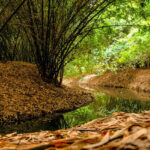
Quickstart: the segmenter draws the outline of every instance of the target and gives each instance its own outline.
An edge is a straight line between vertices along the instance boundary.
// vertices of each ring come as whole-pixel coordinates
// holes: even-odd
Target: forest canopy
[[[150,2],[147,0],[137,0],[133,1],[125,0],[70,0],[24,0],[20,1],[18,0],[1,0],[0,5],[0,20],[1,18],[0,27],[0,61],[23,61],[32,63],[36,63],[40,74],[42,78],[45,82],[52,83],[59,86],[62,82],[63,75],[67,76],[88,73],[95,73],[99,74],[103,71],[108,70],[116,70],[125,67],[149,67],[150,63],[149,34]]]

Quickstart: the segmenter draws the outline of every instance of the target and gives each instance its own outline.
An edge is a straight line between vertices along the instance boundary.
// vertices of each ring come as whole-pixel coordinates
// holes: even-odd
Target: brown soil
[[[5,63],[0,63],[0,122],[2,121],[19,120],[24,120],[33,118],[41,116],[49,113],[60,112],[64,112],[75,109],[79,107],[83,106],[91,102],[93,98],[92,98],[91,94],[81,90],[80,91],[75,89],[64,86],[60,87],[55,87],[54,85],[43,82],[38,73],[38,71],[35,65],[33,64],[26,63],[22,62],[9,62]]]
[[[107,87],[123,88],[134,89],[139,91],[150,92],[150,69],[124,69],[126,70],[122,70],[115,72],[108,71],[101,76],[94,76],[85,81],[81,81],[79,82],[87,84],[91,85],[95,85]]]

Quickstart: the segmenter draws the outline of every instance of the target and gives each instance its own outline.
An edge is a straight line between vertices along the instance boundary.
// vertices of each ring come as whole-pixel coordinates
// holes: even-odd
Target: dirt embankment
[[[108,71],[101,76],[91,76],[93,77],[86,79],[88,80],[81,80],[78,82],[85,84],[101,86],[108,87],[123,88],[134,89],[139,91],[150,92],[150,69],[124,69],[126,70],[122,70],[115,72]]]
[[[48,113],[61,112],[72,110],[85,105],[91,102],[93,98],[92,98],[91,94],[88,93],[81,90],[80,91],[75,89],[64,86],[60,87],[55,87],[54,85],[43,82],[39,75],[37,70],[36,65],[31,64],[22,62],[9,62],[5,63],[0,63],[0,124],[2,122],[1,121],[20,120],[24,120],[42,116]]]

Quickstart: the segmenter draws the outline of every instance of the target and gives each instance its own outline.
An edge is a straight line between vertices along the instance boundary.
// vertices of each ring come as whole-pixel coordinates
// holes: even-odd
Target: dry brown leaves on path
[[[104,118],[100,118],[85,124],[79,127],[75,127],[70,129],[64,130],[52,131],[54,132],[48,131],[43,131],[35,133],[21,134],[14,133],[3,136],[0,137],[0,150],[56,150],[54,149],[61,150],[105,150],[114,149],[119,150],[128,149],[135,150],[139,149],[144,150],[150,150],[150,111],[145,111],[140,114],[128,113],[119,112],[115,113],[110,117]]]

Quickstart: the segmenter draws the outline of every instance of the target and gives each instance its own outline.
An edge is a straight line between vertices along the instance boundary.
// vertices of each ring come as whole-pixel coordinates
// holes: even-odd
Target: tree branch
[[[5,27],[8,23],[18,11],[23,5],[26,1],[27,0],[23,0],[21,3],[15,10],[8,18],[0,29],[0,34],[2,32]]]

